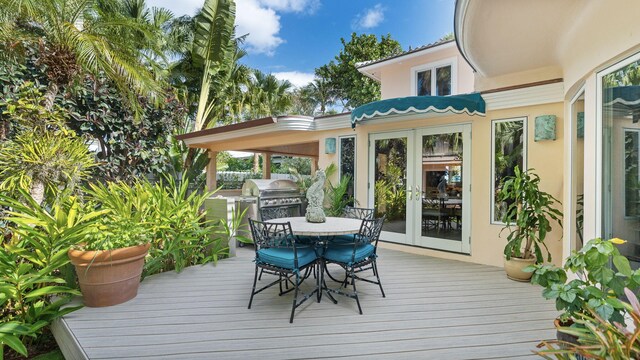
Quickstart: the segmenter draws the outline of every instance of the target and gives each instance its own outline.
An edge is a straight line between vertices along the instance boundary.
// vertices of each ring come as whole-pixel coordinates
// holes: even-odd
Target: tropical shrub
[[[579,314],[574,320],[578,327],[562,327],[558,331],[575,336],[579,343],[575,344],[559,341],[544,341],[537,347],[546,349],[536,353],[547,359],[564,359],[568,360],[575,359],[577,354],[586,359],[640,359],[640,303],[635,293],[628,289],[623,289],[629,302],[622,302],[627,314],[633,321],[633,327],[629,329],[620,323],[607,321],[588,305],[586,313]]]
[[[205,200],[213,193],[189,193],[188,182],[177,182],[172,178],[168,178],[154,185],[145,181],[142,186],[147,195],[147,202],[150,208],[147,221],[148,225],[145,230],[149,232],[152,244],[145,266],[144,276],[172,270],[181,271],[184,267],[216,261],[227,252],[226,243],[220,235],[219,222],[206,221],[204,213],[201,209]]]
[[[624,295],[624,289],[628,288],[637,291],[640,287],[640,269],[632,270],[627,258],[620,253],[615,244],[625,243],[619,239],[604,240],[597,238],[588,241],[582,249],[568,257],[563,268],[550,265],[534,265],[525,270],[533,271],[532,283],[540,285],[544,288],[542,294],[546,299],[555,300],[557,310],[563,311],[560,317],[561,321],[579,318],[583,315],[588,314],[590,308],[605,320],[624,323],[624,306],[620,300]],[[569,280],[567,273],[574,273],[578,278]]]
[[[82,241],[95,225],[102,212],[85,208],[74,196],[53,205],[48,209],[44,208],[25,191],[20,190],[20,201],[0,193],[0,206],[7,209],[2,215],[2,222],[6,228],[0,256],[0,340],[1,347],[6,345],[23,355],[27,355],[24,343],[35,340],[53,320],[79,308],[78,306],[62,307],[70,302],[72,295],[79,295],[74,283],[65,279],[65,268],[68,263],[67,251],[72,244]]]
[[[331,183],[329,183],[326,193],[325,201],[327,204],[326,212],[328,216],[341,216],[345,207],[353,203],[353,197],[348,195],[349,186],[352,176],[346,175],[341,177],[339,183],[335,186]]]
[[[21,188],[29,189],[30,195],[41,204],[47,194],[49,198],[65,198],[66,195],[75,193],[79,184],[88,177],[90,168],[95,165],[93,158],[84,140],[66,127],[66,111],[55,104],[50,109],[42,105],[45,101],[41,87],[27,81],[18,89],[17,93],[0,104],[6,108],[3,115],[8,117],[9,129],[15,136],[0,142],[0,189],[16,194],[17,190]]]
[[[515,175],[506,177],[501,189],[498,200],[508,204],[503,220],[505,224],[503,230],[508,230],[507,243],[504,249],[504,254],[507,260],[513,257],[528,259],[535,257],[537,263],[542,263],[545,259],[542,249],[544,248],[547,254],[546,260],[551,262],[551,256],[545,243],[546,236],[551,229],[551,220],[562,227],[562,212],[553,206],[560,202],[550,194],[540,190],[540,177],[531,170],[522,171],[516,166],[514,170]]]

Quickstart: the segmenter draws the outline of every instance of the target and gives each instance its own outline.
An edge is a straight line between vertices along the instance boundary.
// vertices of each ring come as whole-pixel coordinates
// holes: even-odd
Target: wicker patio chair
[[[255,244],[255,269],[254,280],[248,308],[251,309],[252,302],[255,295],[279,283],[280,290],[279,295],[294,291],[293,302],[290,318],[292,324],[296,308],[317,292],[317,288],[309,294],[303,294],[302,299],[298,301],[300,284],[308,277],[309,271],[316,265],[318,258],[316,251],[311,246],[296,244],[296,238],[292,232],[290,223],[268,223],[248,219]],[[278,279],[257,290],[258,270],[263,269],[278,275]],[[294,287],[283,291],[282,282],[291,283]]]
[[[339,289],[327,289],[331,293],[335,293],[355,299],[358,306],[359,313],[363,314],[356,287],[356,281],[363,281],[375,284],[379,286],[383,297],[386,297],[381,283],[377,266],[377,245],[384,221],[384,215],[382,218],[372,219],[363,219],[361,227],[358,233],[352,236],[352,242],[347,244],[329,244],[324,253],[323,260],[326,264],[336,264],[342,267],[345,271],[347,276]],[[370,267],[373,271],[376,280],[367,279],[356,275],[361,271]],[[353,288],[352,292],[347,292],[341,289],[348,286],[349,279]]]

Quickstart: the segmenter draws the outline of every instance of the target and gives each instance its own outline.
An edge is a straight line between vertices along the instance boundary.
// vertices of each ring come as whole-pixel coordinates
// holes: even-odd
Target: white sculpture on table
[[[306,196],[308,201],[308,204],[306,212],[306,221],[314,223],[322,223],[326,221],[326,217],[323,209],[324,191],[324,186],[326,178],[324,171],[320,170],[316,172],[316,181],[308,188]]]

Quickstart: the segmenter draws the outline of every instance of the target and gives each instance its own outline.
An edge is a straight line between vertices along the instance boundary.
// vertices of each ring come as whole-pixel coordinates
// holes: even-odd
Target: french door
[[[433,127],[420,129],[370,135],[369,194],[369,206],[375,208],[377,216],[387,215],[381,239],[387,241],[436,249],[464,253],[470,253],[470,192],[471,126],[467,124],[441,127]]]

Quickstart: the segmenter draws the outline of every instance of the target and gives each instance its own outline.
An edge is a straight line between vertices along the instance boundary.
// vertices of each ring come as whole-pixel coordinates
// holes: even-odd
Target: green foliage
[[[93,159],[83,139],[76,136],[74,132],[67,129],[65,123],[67,113],[57,105],[50,108],[43,106],[45,99],[38,86],[27,81],[19,87],[16,93],[1,104],[5,109],[4,114],[10,122],[15,137],[0,142],[0,188],[14,194],[20,189],[29,189],[31,194],[38,202],[42,202],[46,192],[51,198],[56,194],[62,196],[73,193],[80,182],[88,177],[90,168],[95,165]]]
[[[579,252],[574,252],[567,258],[563,268],[539,264],[525,269],[533,272],[532,283],[544,286],[543,295],[546,299],[555,300],[557,309],[564,312],[559,317],[563,320],[575,318],[588,313],[588,308],[592,309],[604,319],[624,323],[624,307],[618,299],[624,295],[624,289],[629,288],[636,291],[640,288],[640,270],[632,270],[626,257],[621,255],[615,244],[623,242],[618,239],[604,240],[598,238],[590,240]],[[577,279],[568,280],[568,272],[577,274]]]
[[[87,81],[73,89],[73,96],[62,103],[72,114],[69,125],[79,133],[91,138],[97,147],[97,158],[101,161],[95,169],[94,174],[104,180],[133,182],[136,178],[152,175],[158,177],[163,173],[173,169],[172,158],[173,154],[172,142],[173,134],[185,120],[187,110],[172,91],[168,91],[160,107],[144,99],[140,99],[140,107],[136,115],[124,104],[124,100],[116,87],[103,77],[92,81]]]
[[[147,201],[150,211],[148,215],[146,230],[150,235],[152,245],[145,264],[144,276],[172,270],[179,272],[184,268],[188,266],[216,261],[227,252],[226,245],[229,241],[221,236],[213,236],[216,232],[217,223],[205,220],[204,213],[200,210],[205,201],[212,193],[189,192],[188,181],[179,183],[169,177],[157,184],[143,183],[143,190],[148,194]]]
[[[127,105],[133,109],[138,110],[138,95],[155,100],[162,92],[162,87],[146,65],[156,55],[160,55],[153,46],[152,37],[160,34],[144,23],[125,15],[122,2],[110,0],[100,1],[29,0],[23,1],[3,1],[3,10],[9,15],[5,20],[5,32],[3,38],[19,39],[21,43],[41,49],[36,60],[46,68],[46,76],[49,82],[47,93],[47,107],[51,106],[60,88],[66,86],[87,76],[104,76],[110,80],[123,96]],[[143,62],[143,54],[147,55]]]
[[[8,210],[2,216],[2,222],[6,227],[6,235],[0,255],[0,323],[0,342],[13,348],[16,352],[26,355],[23,344],[27,339],[36,338],[51,321],[77,309],[75,306],[64,307],[71,299],[71,295],[78,295],[73,283],[68,283],[64,278],[64,270],[68,262],[67,252],[72,244],[82,241],[96,224],[97,218],[103,214],[98,211],[87,211],[75,197],[69,197],[65,201],[56,203],[49,209],[44,208],[23,189],[20,193],[21,202],[0,193],[0,205]]]
[[[235,15],[235,4],[233,0],[205,0],[202,9],[195,19],[195,30],[194,34],[192,56],[196,66],[203,69],[197,112],[195,118],[194,131],[202,130],[211,120],[211,116],[218,102],[210,98],[209,94],[215,81],[224,79],[226,77],[216,78],[218,72],[225,70],[227,74],[231,73],[230,68],[235,67],[235,61],[228,61],[235,58],[235,42],[233,38]]]
[[[393,220],[403,219],[406,215],[406,191],[403,180],[404,175],[402,169],[394,163],[389,163],[384,176],[375,182],[374,194],[376,201],[376,216],[386,215],[386,219]]]
[[[336,97],[346,100],[346,107],[353,108],[380,99],[380,84],[357,71],[356,64],[360,62],[374,60],[397,54],[402,51],[400,44],[389,35],[381,36],[380,41],[374,34],[360,34],[352,33],[349,40],[341,39],[343,48],[337,56],[328,64],[316,69],[316,76],[322,79],[328,79],[329,87],[335,90]]]
[[[504,251],[507,261],[512,257],[523,258],[527,259],[535,256],[537,263],[545,261],[542,250],[543,246],[547,253],[547,261],[551,261],[551,256],[544,241],[551,228],[550,218],[562,228],[562,212],[553,206],[560,202],[549,194],[540,190],[539,186],[540,182],[539,176],[533,172],[533,168],[523,172],[516,166],[514,176],[506,177],[499,195],[499,201],[503,201],[509,204],[503,218],[506,225],[503,230],[510,230]]]
[[[104,250],[109,250],[145,244],[152,240],[152,234],[148,229],[154,225],[149,217],[152,210],[148,188],[149,182],[143,181],[131,185],[121,182],[112,182],[105,184],[98,183],[90,184],[90,189],[86,190],[89,201],[95,202],[98,209],[105,213],[99,218],[97,227],[84,239],[83,243],[75,245],[80,249],[89,251]]]
[[[621,302],[627,315],[633,320],[633,326],[629,329],[617,322],[610,321],[600,315],[594,308],[587,306],[586,312],[578,314],[574,319],[575,326],[569,327],[561,327],[558,331],[575,336],[578,340],[577,344],[568,343],[560,341],[544,341],[537,347],[546,349],[536,353],[546,359],[576,359],[576,355],[591,359],[636,359],[640,357],[640,304],[635,293],[629,289],[625,289],[625,294],[630,303]]]
[[[345,206],[352,204],[354,200],[353,197],[348,195],[349,186],[352,176],[346,175],[342,176],[336,187],[330,181],[326,190],[325,202],[328,204],[327,211],[327,216],[341,216],[344,210]]]
[[[297,173],[304,175],[311,175],[311,159],[302,157],[283,157],[279,169],[275,172],[280,173],[291,173],[293,168]]]

